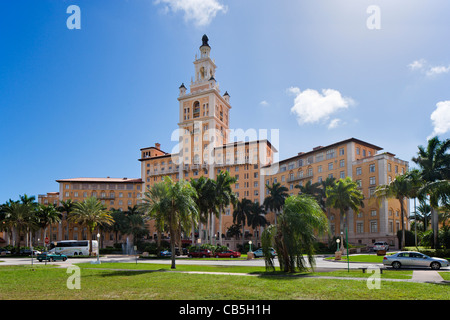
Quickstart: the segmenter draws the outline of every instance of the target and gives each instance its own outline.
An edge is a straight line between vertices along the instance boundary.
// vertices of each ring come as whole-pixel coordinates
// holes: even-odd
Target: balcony
[[[313,178],[314,174],[306,174],[302,176],[295,176],[291,178],[290,177],[287,179],[287,183],[288,182],[300,181],[300,180]]]

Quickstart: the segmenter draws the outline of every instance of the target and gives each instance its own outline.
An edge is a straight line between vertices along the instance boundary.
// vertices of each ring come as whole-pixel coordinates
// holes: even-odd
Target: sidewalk
[[[444,283],[444,280],[440,275],[438,271],[428,270],[415,270],[414,269],[413,274],[411,281],[413,282],[434,283]]]

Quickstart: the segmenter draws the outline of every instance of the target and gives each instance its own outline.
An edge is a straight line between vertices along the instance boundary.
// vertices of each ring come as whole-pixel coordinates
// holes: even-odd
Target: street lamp
[[[336,240],[337,246],[337,250],[335,251],[339,251],[340,248],[339,245],[341,241],[338,237]]]
[[[97,264],[100,264],[99,255],[99,245],[100,233],[97,233]]]
[[[250,248],[249,246],[249,252],[252,252],[252,242],[250,239],[249,244]]]

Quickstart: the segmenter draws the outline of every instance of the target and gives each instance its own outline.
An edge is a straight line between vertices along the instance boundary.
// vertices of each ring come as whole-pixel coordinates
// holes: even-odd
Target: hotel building
[[[81,201],[89,196],[96,196],[109,209],[113,208],[125,211],[141,201],[143,192],[156,183],[163,181],[166,176],[175,181],[197,179],[202,176],[213,179],[222,170],[228,172],[238,180],[232,187],[239,199],[246,198],[262,204],[268,193],[266,186],[278,182],[287,187],[289,195],[293,195],[299,192],[295,185],[304,185],[307,181],[320,182],[329,177],[340,178],[350,177],[357,182],[364,196],[364,206],[357,212],[349,212],[349,242],[353,244],[370,245],[376,241],[386,241],[395,247],[399,246],[396,234],[401,227],[399,202],[394,199],[375,201],[371,197],[378,185],[388,184],[398,175],[408,171],[408,162],[396,158],[394,154],[387,152],[381,152],[382,148],[367,142],[352,138],[325,146],[319,146],[308,152],[301,152],[290,158],[278,161],[278,150],[266,139],[252,139],[244,135],[240,137],[237,133],[244,130],[230,130],[230,114],[232,109],[228,92],[222,94],[218,83],[215,78],[217,66],[210,56],[211,48],[205,35],[194,61],[194,74],[188,90],[184,83],[179,87],[178,106],[179,110],[178,129],[179,142],[173,153],[162,151],[160,143],[140,149],[141,179],[85,178],[56,180],[59,184],[59,201],[70,199],[74,201]],[[225,244],[234,249],[242,240],[234,240],[226,237],[227,230],[233,225],[233,207],[229,206],[223,214],[221,233]],[[69,226],[62,224],[57,229],[55,240],[81,238],[86,237],[82,230],[75,230]],[[340,213],[330,208],[326,213],[329,220],[330,237],[339,236],[343,231],[340,227]],[[200,225],[198,229],[198,235],[201,242],[207,241],[206,226]],[[41,203],[53,203],[55,195],[50,193],[38,198]],[[245,225],[245,233],[252,234],[251,241],[260,232]],[[152,239],[157,234],[152,221],[148,225]],[[266,217],[270,223],[274,223],[274,213],[269,212]],[[219,219],[216,219],[214,232],[219,231]],[[408,201],[405,201],[406,212],[409,212]],[[112,235],[106,234],[106,239],[113,240]]]

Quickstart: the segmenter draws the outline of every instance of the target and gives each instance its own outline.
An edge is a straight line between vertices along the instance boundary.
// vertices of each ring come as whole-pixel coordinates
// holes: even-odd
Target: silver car
[[[418,252],[406,251],[408,252],[399,252],[395,254],[391,255],[384,256],[383,261],[384,266],[391,266],[395,269],[398,269],[402,267],[430,267],[431,269],[438,270],[442,267],[446,267],[450,266],[450,262],[446,259],[431,257]]]

